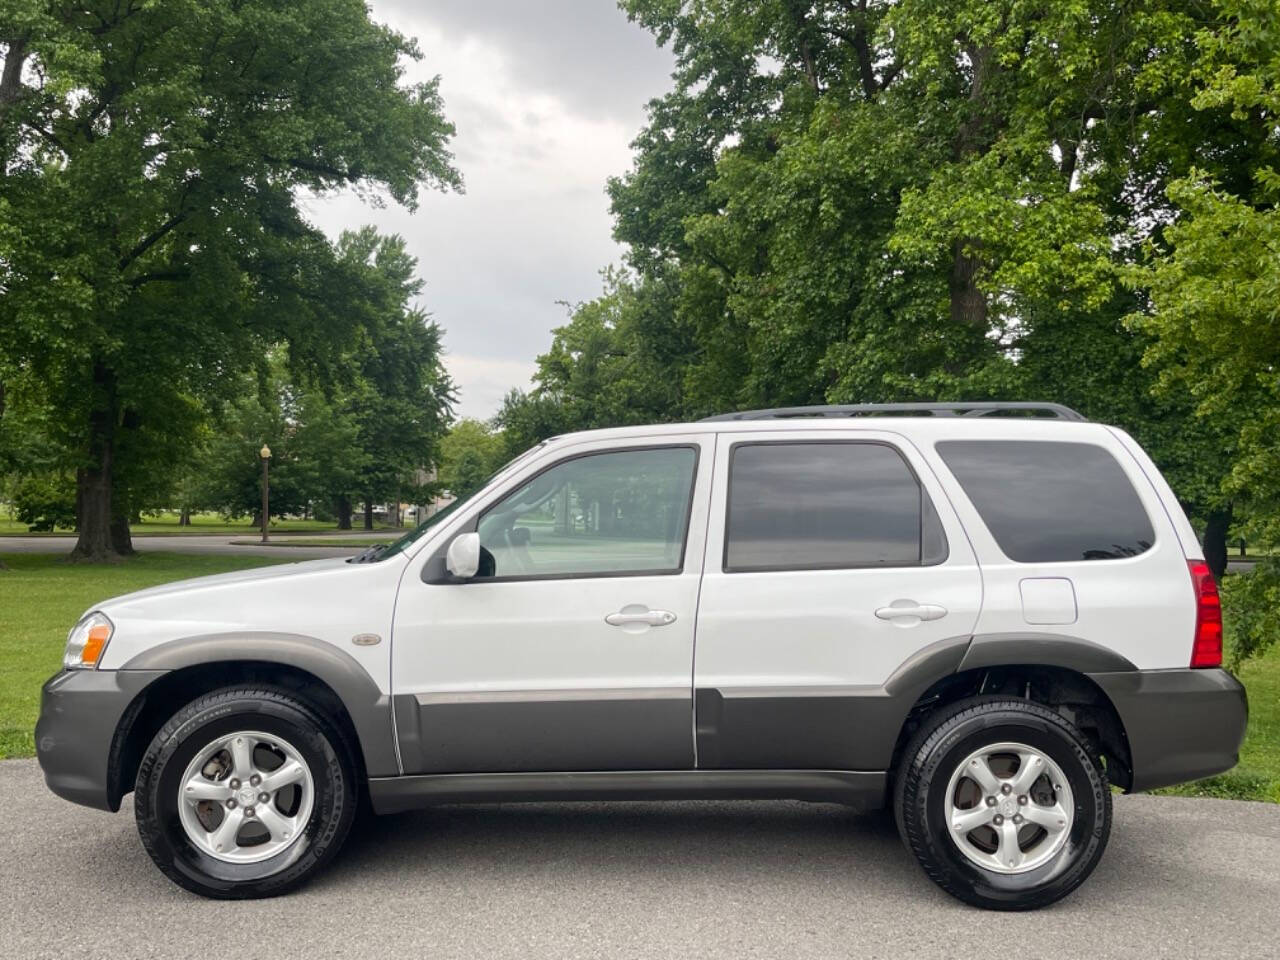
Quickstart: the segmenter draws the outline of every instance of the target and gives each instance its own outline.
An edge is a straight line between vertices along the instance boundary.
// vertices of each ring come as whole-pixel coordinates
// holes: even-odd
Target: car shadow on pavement
[[[674,881],[685,875],[704,876],[713,863],[719,880],[731,880],[735,873],[754,876],[799,871],[809,878],[827,871],[844,879],[874,873],[876,884],[917,888],[924,878],[899,839],[891,817],[884,813],[860,814],[839,805],[778,801],[742,802],[616,802],[458,805],[384,817],[364,817],[359,821],[337,863],[319,883],[342,883],[348,871],[359,874],[364,884],[382,874],[403,885],[414,872],[459,871],[504,874],[565,870],[606,883],[617,879]]]

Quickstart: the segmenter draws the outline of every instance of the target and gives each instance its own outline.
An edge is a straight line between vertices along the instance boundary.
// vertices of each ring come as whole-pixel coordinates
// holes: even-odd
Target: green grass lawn
[[[167,535],[219,535],[251,534],[258,529],[248,519],[230,520],[215,512],[192,514],[190,526],[179,526],[177,512],[162,512],[154,516],[143,515],[142,522],[131,527],[132,536]],[[337,529],[335,522],[308,519],[273,519],[270,526],[271,533],[334,533]],[[49,534],[31,534],[26,525],[6,514],[0,516],[0,536],[69,535],[75,532],[70,529],[58,529]],[[375,520],[375,529],[388,529],[384,523]],[[362,518],[355,518],[355,523],[362,523]]]
[[[127,592],[175,580],[282,562],[267,558],[211,555],[195,556],[160,553],[140,554],[119,565],[70,565],[57,556],[21,554],[0,555],[8,570],[0,570],[0,758],[34,755],[33,727],[37,716],[41,684],[59,669],[67,633],[81,614],[98,601]]]
[[[38,713],[40,685],[59,668],[66,635],[78,616],[99,600],[137,589],[179,579],[287,561],[287,550],[280,559],[230,556],[195,556],[161,553],[140,554],[121,564],[96,566],[68,564],[56,556],[17,554],[0,555],[8,570],[0,570],[0,758],[34,755],[33,728]],[[1163,791],[1186,796],[1212,796],[1280,802],[1280,646],[1261,659],[1246,664],[1240,675],[1249,692],[1250,723],[1239,766],[1225,775]]]

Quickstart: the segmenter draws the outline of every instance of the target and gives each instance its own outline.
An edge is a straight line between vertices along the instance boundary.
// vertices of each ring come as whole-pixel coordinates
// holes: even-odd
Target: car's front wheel
[[[142,759],[135,788],[135,813],[142,842],[157,866],[174,882],[201,895],[225,899],[274,896],[295,888],[313,876],[335,855],[350,828],[357,802],[351,762],[342,740],[310,707],[284,692],[269,688],[238,688],[215,691],[183,707],[159,730]]]
[[[1030,701],[987,698],[963,701],[929,718],[909,743],[899,768],[895,791],[896,811],[902,836],[927,873],[943,889],[965,902],[990,909],[1026,910],[1056,902],[1080,885],[1094,869],[1106,846],[1111,824],[1111,795],[1105,772],[1085,737],[1061,714]]]

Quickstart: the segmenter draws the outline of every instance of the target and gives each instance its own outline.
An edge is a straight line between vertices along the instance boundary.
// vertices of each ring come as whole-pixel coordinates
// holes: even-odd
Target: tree
[[[553,436],[575,429],[566,416],[561,401],[543,395],[537,391],[526,392],[514,387],[505,396],[501,407],[492,422],[501,433],[503,450],[501,460],[506,461],[512,459],[538,443]]]
[[[417,484],[418,476],[435,464],[438,444],[451,416],[454,388],[443,366],[440,328],[412,304],[422,285],[416,274],[417,263],[398,236],[382,237],[371,226],[355,232],[344,232],[338,244],[338,256],[351,276],[359,278],[348,299],[352,313],[359,321],[359,334],[345,360],[350,372],[350,385],[339,408],[355,423],[356,445],[363,454],[354,485],[345,491],[365,501],[365,529],[372,529],[372,504],[381,499],[397,502]]]
[[[675,90],[649,105],[649,122],[636,139],[634,168],[609,184],[617,238],[627,244],[632,277],[608,278],[600,299],[580,306],[540,361],[534,393],[504,411],[505,419],[545,429],[691,417],[743,407],[829,402],[990,398],[1062,400],[1133,431],[1162,464],[1205,533],[1208,555],[1221,570],[1237,495],[1222,487],[1237,442],[1223,418],[1191,419],[1193,399],[1171,390],[1152,396],[1161,371],[1142,361],[1154,334],[1124,317],[1145,310],[1146,289],[1123,282],[1134,262],[1168,248],[1168,228],[1184,214],[1165,189],[1200,163],[1222,184],[1249,186],[1253,161],[1270,151],[1267,118],[1192,99],[1212,58],[1196,31],[1216,35],[1265,12],[1257,3],[1195,4],[1180,0],[1025,5],[1005,0],[906,0],[892,5],[856,0],[789,2],[625,0],[623,7],[676,53]]]
[[[264,442],[272,448],[271,507],[275,515],[304,512],[314,504],[332,505],[342,528],[350,528],[351,503],[419,493],[420,478],[436,463],[439,441],[451,413],[452,384],[442,365],[438,328],[410,303],[422,287],[416,276],[417,261],[406,253],[403,240],[368,228],[342,234],[336,247],[335,267],[344,279],[334,307],[342,311],[353,332],[345,343],[336,344],[330,383],[297,372],[284,349],[273,350],[259,365],[256,376],[245,375],[235,386],[231,400],[209,411],[220,426],[205,439],[196,473],[204,478],[196,499],[232,516],[257,513],[260,504],[258,451]]]
[[[1191,103],[1198,110],[1213,116],[1224,110],[1261,133],[1233,178],[1199,164],[1169,185],[1167,194],[1180,216],[1166,229],[1164,247],[1152,249],[1152,260],[1128,274],[1133,285],[1150,292],[1147,308],[1131,315],[1132,325],[1154,337],[1145,355],[1148,365],[1159,372],[1162,393],[1191,399],[1198,422],[1223,425],[1232,449],[1232,465],[1221,486],[1249,537],[1266,544],[1280,543],[1280,314],[1280,137],[1280,23],[1273,4],[1252,0],[1223,0],[1217,6],[1224,18],[1199,29],[1194,39],[1203,56],[1195,75],[1199,86]],[[1273,559],[1227,587],[1228,610],[1235,612],[1234,646],[1237,659],[1260,651],[1280,637],[1280,564]]]
[[[604,271],[605,292],[597,299],[572,307],[568,323],[554,330],[550,351],[538,357],[536,375],[538,397],[558,403],[564,422],[576,430],[668,419],[679,404],[679,386],[666,376],[668,363],[648,347],[666,338],[646,326],[650,305],[627,273],[612,269]]]
[[[1199,143],[1246,143],[1257,137],[1225,115],[1197,118],[1180,91],[1188,72],[1185,37],[1201,19],[1197,8],[1176,2],[1028,5],[980,0],[908,0],[891,6],[864,2],[672,4],[654,0],[628,0],[627,11],[673,45],[678,58],[675,92],[652,104],[633,172],[610,183],[618,233],[643,283],[676,288],[667,298],[672,330],[695,340],[681,377],[688,412],[775,403],[1021,395],[1029,383],[1016,366],[1046,339],[1051,351],[1071,319],[1101,312],[1118,319],[1124,295],[1116,271],[1162,222],[1161,185]],[[1114,339],[1133,341],[1134,333],[1113,322]],[[1031,384],[1053,395],[1060,383]]]
[[[438,479],[443,488],[459,500],[465,499],[481,488],[488,479],[503,463],[503,439],[485,423],[475,419],[464,418],[453,425],[441,441]]]
[[[313,465],[300,454],[302,432],[297,392],[288,379],[282,355],[273,354],[261,372],[240,377],[234,397],[215,411],[218,429],[209,432],[195,466],[201,482],[193,498],[200,507],[218,510],[231,518],[251,517],[260,523],[261,499],[261,447],[265,444],[271,448],[270,477],[270,509],[275,516],[302,512],[315,490]]]
[[[53,435],[77,475],[79,540],[74,556],[99,560],[130,550],[126,518],[134,484],[164,464],[165,451],[191,445],[194,429],[170,413],[204,406],[277,343],[287,343],[290,363],[300,373],[326,380],[355,327],[340,307],[347,276],[327,242],[300,214],[295,195],[349,185],[368,191],[383,188],[395,201],[413,207],[420,187],[459,188],[446,145],[453,128],[444,120],[436,82],[404,86],[400,59],[420,57],[414,42],[371,21],[363,4],[349,0],[314,0],[286,5],[257,0],[167,0],[128,5],[112,1],[70,5],[45,1],[6,6],[0,16],[0,158],[6,169],[0,204],[0,339],[13,350],[7,368],[40,380],[58,417]]]

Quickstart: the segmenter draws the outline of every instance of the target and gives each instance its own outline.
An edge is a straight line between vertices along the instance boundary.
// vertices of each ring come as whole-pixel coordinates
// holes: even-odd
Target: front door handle
[[[644,625],[657,627],[672,624],[677,618],[675,613],[665,610],[651,610],[644,608],[637,609],[638,605],[629,605],[618,612],[609,614],[604,618],[606,623],[615,626]]]
[[[894,600],[889,606],[879,608],[875,612],[876,617],[883,620],[895,621],[901,625],[911,625],[917,622],[937,620],[946,615],[947,611],[944,607],[934,604],[921,604],[909,599]]]

